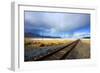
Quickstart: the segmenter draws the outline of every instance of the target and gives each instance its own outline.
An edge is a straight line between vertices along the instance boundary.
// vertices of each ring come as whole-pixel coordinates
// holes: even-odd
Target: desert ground
[[[49,50],[51,52],[57,48],[61,48],[61,47],[69,44],[70,43],[71,43],[77,39],[37,39],[29,38],[25,38],[24,41],[24,60],[27,61],[33,61],[33,58],[37,56],[41,56],[46,54],[43,53],[48,53]],[[73,49],[65,58],[66,59],[87,59],[88,58],[89,60],[90,56],[90,39],[81,39],[78,43]],[[54,60],[56,60],[55,58]]]
[[[65,58],[70,59],[85,59],[90,58],[90,39],[81,39],[74,49],[70,52],[70,54]]]

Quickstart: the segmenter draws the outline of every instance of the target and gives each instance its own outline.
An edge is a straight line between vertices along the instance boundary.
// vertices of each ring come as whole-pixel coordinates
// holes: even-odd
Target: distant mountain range
[[[89,39],[90,39],[90,37],[84,37],[82,38]]]
[[[60,38],[62,37],[52,36],[47,36],[34,33],[28,32],[26,33],[25,31],[24,36],[26,37],[39,38]],[[81,38],[87,39],[91,39],[90,38],[89,36],[85,36]]]
[[[34,33],[27,32],[29,33],[24,33],[24,36],[27,37],[40,38],[60,38],[62,37],[50,36],[46,36]]]

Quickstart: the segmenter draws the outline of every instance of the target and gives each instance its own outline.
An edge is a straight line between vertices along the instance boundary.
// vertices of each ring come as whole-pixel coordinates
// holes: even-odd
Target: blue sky
[[[24,17],[25,15],[24,20],[24,24],[25,24],[24,26],[25,32],[32,32],[33,34],[37,34],[45,36],[52,36],[64,38],[78,38],[90,36],[90,14],[74,13],[65,13],[49,12],[39,12],[29,11],[25,11],[24,14],[25,14]]]

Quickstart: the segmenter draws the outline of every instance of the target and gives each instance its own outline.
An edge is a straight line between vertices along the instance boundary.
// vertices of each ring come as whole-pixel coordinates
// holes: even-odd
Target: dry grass
[[[35,49],[35,50],[38,49],[42,48],[42,46],[44,50],[44,47],[53,46],[63,45],[66,44],[66,45],[76,40],[74,39],[59,39],[61,40],[57,39],[49,39],[51,40],[45,39],[41,39],[40,41],[40,39],[26,38],[24,40],[25,51],[31,51]],[[66,58],[67,59],[83,59],[90,58],[90,39],[81,39],[80,41],[74,49],[70,52]]]
[[[32,47],[30,48],[34,47],[37,48],[41,47],[54,46],[65,44],[69,44],[70,43],[74,41],[72,40],[67,40],[61,39],[63,40],[54,39],[46,40],[48,39],[42,40],[43,39],[39,40],[38,39],[36,40],[28,38],[25,38],[24,43],[25,47]]]

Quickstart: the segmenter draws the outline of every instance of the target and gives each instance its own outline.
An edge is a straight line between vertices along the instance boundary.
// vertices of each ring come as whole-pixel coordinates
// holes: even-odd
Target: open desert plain
[[[25,42],[24,44],[25,48],[24,52],[25,56],[24,58],[26,58],[23,60],[28,61],[37,61],[52,60],[57,60],[72,59],[85,59],[90,58],[90,39],[41,39],[25,38],[24,42]]]

